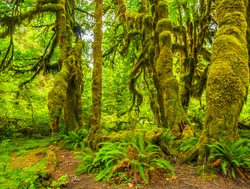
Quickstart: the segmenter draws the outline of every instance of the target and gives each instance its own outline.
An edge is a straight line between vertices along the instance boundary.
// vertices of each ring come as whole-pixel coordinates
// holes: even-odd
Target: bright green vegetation
[[[94,174],[98,181],[121,183],[148,184],[152,181],[174,177],[174,163],[193,163],[234,179],[248,180],[249,175],[250,103],[249,91],[250,39],[250,3],[246,0],[99,0],[92,1],[72,0],[1,0],[0,5],[0,132],[1,170],[0,185],[7,183],[9,188],[33,188],[42,186],[41,178],[46,180],[48,173],[43,168],[56,155],[45,152],[50,146],[57,147],[54,141],[60,139],[62,149],[77,151],[81,161],[77,172]],[[31,165],[24,169],[17,169],[11,165],[14,154],[23,158],[30,154],[42,153],[42,158],[37,165]],[[60,181],[54,181],[49,177],[48,187],[55,188],[66,182],[66,176]]]
[[[47,147],[55,142],[57,140],[54,138],[49,138],[37,139],[31,138],[27,139],[23,138],[19,138],[14,140],[6,139],[2,141],[0,146],[1,151],[0,160],[0,188],[8,188],[12,189],[16,188],[25,189],[48,188],[61,188],[59,187],[67,184],[67,176],[65,175],[58,179],[58,181],[52,179],[49,170],[52,155],[48,151]]]
[[[210,160],[213,160],[213,166],[215,167],[219,167],[218,169],[226,176],[231,174],[231,175],[235,180],[236,174],[237,174],[246,179],[250,170],[250,155],[249,153],[250,149],[249,140],[248,140],[241,139],[236,142],[229,142],[228,144],[224,142],[220,142],[216,144],[212,145],[209,145],[209,147],[212,151],[212,153],[209,157]]]
[[[167,173],[169,176],[174,174],[173,168],[169,162],[165,160],[163,154],[158,146],[146,142],[143,134],[139,134],[132,137],[131,142],[117,142],[113,143],[109,142],[100,143],[100,149],[95,153],[88,153],[88,151],[84,152],[77,153],[78,157],[83,159],[78,168],[78,173],[96,173],[96,181],[103,180],[110,181],[117,184],[124,182],[141,183],[148,184],[150,179],[152,181],[160,175],[164,178]]]

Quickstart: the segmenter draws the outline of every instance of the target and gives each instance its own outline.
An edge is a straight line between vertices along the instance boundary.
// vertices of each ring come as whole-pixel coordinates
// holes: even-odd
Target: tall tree
[[[82,115],[81,95],[82,87],[82,79],[81,58],[83,43],[82,41],[78,41],[74,47],[72,47],[73,41],[72,42],[74,32],[74,28],[76,25],[74,18],[75,1],[73,0],[68,1],[62,0],[58,0],[57,4],[62,7],[56,14],[56,27],[55,29],[58,33],[58,39],[60,50],[60,56],[58,61],[60,66],[62,67],[55,80],[53,87],[49,93],[48,98],[48,103],[49,113],[51,125],[53,132],[57,132],[59,128],[59,120],[61,116],[63,109],[64,111],[64,120],[66,124],[68,130],[75,130],[81,128],[83,124]]]
[[[93,75],[92,92],[92,112],[91,125],[88,137],[87,136],[88,146],[94,149],[95,149],[98,143],[98,135],[100,135],[100,128],[102,97],[102,44],[102,35],[103,37],[102,28],[103,4],[103,0],[96,0],[96,7],[94,16],[95,20],[94,33],[94,41],[92,47],[93,47],[94,61]]]

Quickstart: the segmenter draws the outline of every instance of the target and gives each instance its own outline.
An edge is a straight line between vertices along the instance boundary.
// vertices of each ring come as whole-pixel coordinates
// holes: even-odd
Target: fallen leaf
[[[133,187],[133,184],[132,183],[128,183],[128,187],[131,188]]]

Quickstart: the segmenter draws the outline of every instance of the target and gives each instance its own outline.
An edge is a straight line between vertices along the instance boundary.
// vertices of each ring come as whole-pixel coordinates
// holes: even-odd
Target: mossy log
[[[126,131],[116,132],[112,133],[107,136],[106,135],[102,136],[100,141],[102,142],[106,141],[113,142],[121,142],[121,141],[125,142],[129,142],[133,139],[132,138],[137,136],[143,134],[145,142],[150,143],[154,143],[158,145],[166,155],[174,155],[173,151],[170,146],[170,144],[166,144],[161,138],[164,131],[164,129],[163,128],[159,128],[157,129],[148,130],[144,129],[137,129],[130,131]]]

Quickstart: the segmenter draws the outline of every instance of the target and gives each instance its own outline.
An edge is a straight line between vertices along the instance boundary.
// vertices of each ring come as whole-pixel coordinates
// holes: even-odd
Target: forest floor
[[[129,187],[128,185],[112,186],[98,182],[96,182],[93,176],[88,174],[81,175],[77,176],[75,173],[76,168],[80,160],[74,158],[74,151],[57,150],[56,154],[59,161],[59,165],[57,169],[51,175],[56,179],[62,175],[66,173],[68,174],[69,184],[68,182],[67,188],[74,189],[123,189],[127,188],[146,189],[248,189],[250,185],[250,182],[246,183],[239,181],[234,181],[220,177],[211,176],[200,176],[196,174],[195,167],[191,165],[178,165],[174,166],[176,177],[170,181],[164,180],[159,181],[151,184],[147,186],[138,185]]]
[[[67,175],[67,184],[65,188],[74,189],[124,189],[128,188],[141,189],[248,189],[250,185],[250,181],[246,182],[237,181],[233,181],[229,179],[222,178],[221,176],[212,175],[208,175],[203,174],[203,176],[197,174],[197,167],[194,167],[194,165],[174,165],[175,173],[176,174],[172,179],[166,180],[161,180],[150,184],[146,186],[142,185],[134,185],[130,184],[122,185],[112,185],[99,182],[96,182],[94,176],[89,174],[79,175],[76,174],[75,171],[79,163],[79,159],[75,158],[74,151],[70,150],[72,151],[62,149],[56,144],[45,146],[47,144],[46,139],[44,146],[42,141],[35,140],[25,144],[25,140],[15,140],[16,143],[11,145],[12,147],[18,145],[15,147],[19,149],[23,146],[26,146],[27,151],[21,152],[22,151],[17,151],[10,154],[10,164],[12,168],[23,168],[33,166],[43,162],[46,157],[47,159],[47,163],[45,167],[51,174],[52,180],[58,180],[62,175]],[[36,144],[40,143],[40,145]]]

